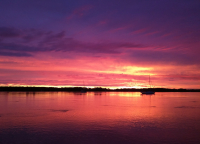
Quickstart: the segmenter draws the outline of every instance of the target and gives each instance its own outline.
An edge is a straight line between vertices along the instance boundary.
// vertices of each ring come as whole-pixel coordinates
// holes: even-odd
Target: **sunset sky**
[[[150,74],[152,85],[156,87],[175,88],[200,88],[200,0],[55,0],[0,0],[0,85],[26,85],[69,86],[134,87],[134,88],[149,87],[148,82]]]

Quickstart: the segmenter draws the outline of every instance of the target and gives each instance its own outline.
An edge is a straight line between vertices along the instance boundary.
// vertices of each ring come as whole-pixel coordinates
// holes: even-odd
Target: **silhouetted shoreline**
[[[145,91],[149,90],[157,92],[200,92],[200,89],[177,89],[159,88],[145,88],[141,89],[131,88],[123,88],[113,89],[97,87],[93,88],[77,87],[65,87],[61,88],[53,87],[16,87],[2,86],[1,88],[0,86],[0,91],[7,91],[11,92],[20,91],[31,92],[48,91],[58,91],[75,92],[83,92],[102,91],[107,91],[124,92],[138,92]]]

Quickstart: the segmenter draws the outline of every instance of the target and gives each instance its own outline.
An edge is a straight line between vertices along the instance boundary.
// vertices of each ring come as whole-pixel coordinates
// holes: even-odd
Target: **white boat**
[[[150,90],[144,90],[146,91],[141,91],[141,94],[145,94],[148,95],[155,94],[155,92]],[[150,78],[150,74],[149,77],[149,85],[151,89],[151,84],[150,81],[151,83]]]

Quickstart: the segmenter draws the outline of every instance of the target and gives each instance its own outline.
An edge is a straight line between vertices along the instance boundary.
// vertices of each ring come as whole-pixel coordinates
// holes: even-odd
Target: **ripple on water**
[[[70,110],[59,110],[51,109],[52,112],[68,112]]]
[[[193,108],[191,109],[196,108],[198,107],[188,106],[179,106],[177,107],[173,107],[176,108]]]

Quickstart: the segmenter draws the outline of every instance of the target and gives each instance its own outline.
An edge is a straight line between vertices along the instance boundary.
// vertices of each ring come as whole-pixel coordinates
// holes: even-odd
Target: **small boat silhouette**
[[[155,94],[155,92],[150,90],[144,90],[146,91],[141,91],[141,94],[145,94],[148,95]],[[150,81],[151,83],[150,78],[150,74],[149,77],[149,85],[151,89],[151,84]]]

